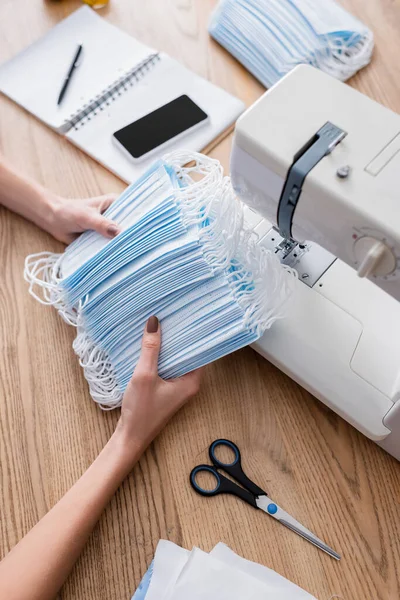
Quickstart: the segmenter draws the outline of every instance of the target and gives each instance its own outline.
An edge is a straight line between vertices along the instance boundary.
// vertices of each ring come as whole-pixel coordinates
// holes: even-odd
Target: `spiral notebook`
[[[82,7],[60,22],[43,37],[0,67],[0,91],[73,143],[128,183],[136,179],[159,155],[153,154],[149,159],[134,163],[112,142],[112,133],[185,93],[210,116],[207,124],[170,144],[167,151],[183,148],[200,152],[230,128],[244,108],[244,104],[230,94],[194,73],[167,55],[145,45],[109,23],[88,7]],[[79,43],[83,45],[81,63],[74,74],[62,104],[57,107],[57,100],[63,80]],[[159,156],[166,151],[160,149]]]

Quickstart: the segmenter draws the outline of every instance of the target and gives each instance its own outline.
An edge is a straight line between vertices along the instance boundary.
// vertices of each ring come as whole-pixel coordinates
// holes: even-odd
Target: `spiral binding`
[[[114,101],[117,97],[121,95],[141,79],[150,69],[154,65],[162,59],[159,53],[153,53],[137,64],[131,69],[126,72],[111,84],[105,88],[105,90],[87,103],[80,109],[71,115],[64,123],[61,129],[64,134],[73,128],[78,129],[93,117],[97,115],[99,111],[104,110],[104,106],[109,104],[110,101]]]

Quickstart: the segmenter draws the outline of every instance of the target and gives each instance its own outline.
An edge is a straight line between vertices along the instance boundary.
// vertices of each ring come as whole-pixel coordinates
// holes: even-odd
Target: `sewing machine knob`
[[[358,239],[355,243],[354,250],[358,267],[358,275],[361,277],[367,277],[372,275],[377,276],[384,276],[388,275],[394,271],[396,267],[396,259],[391,249],[384,242],[369,236],[365,236]]]

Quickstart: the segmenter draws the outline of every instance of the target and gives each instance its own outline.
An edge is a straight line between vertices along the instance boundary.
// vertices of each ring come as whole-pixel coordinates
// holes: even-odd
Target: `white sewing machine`
[[[363,433],[400,460],[400,159],[400,116],[383,107],[350,87],[309,66],[299,66],[264,95],[237,122],[231,159],[231,175],[236,192],[248,206],[246,217],[259,234],[261,244],[274,250],[283,262],[295,268],[299,275],[294,296],[285,319],[278,322],[255,345],[255,349]]]

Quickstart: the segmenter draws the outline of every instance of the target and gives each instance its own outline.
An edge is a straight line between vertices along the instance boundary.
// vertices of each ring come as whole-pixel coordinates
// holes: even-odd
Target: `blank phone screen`
[[[154,149],[203,121],[207,119],[207,114],[186,95],[182,95],[161,107],[114,133],[114,136],[134,158],[139,158]]]

